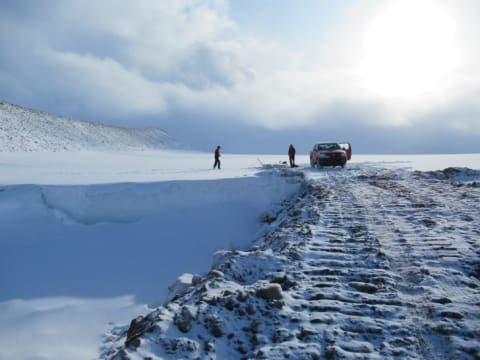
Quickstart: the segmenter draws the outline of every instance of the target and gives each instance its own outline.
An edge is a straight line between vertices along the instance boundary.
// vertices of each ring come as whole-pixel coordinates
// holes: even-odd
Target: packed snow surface
[[[279,358],[365,358],[474,359],[480,357],[479,253],[480,155],[410,156],[357,156],[343,169],[310,169],[307,157],[298,157],[299,168],[289,169],[282,165],[287,156],[222,155],[222,170],[212,170],[213,154],[166,151],[116,152],[79,152],[51,153],[0,153],[0,344],[0,359],[77,359],[127,357],[134,359],[154,358]]]

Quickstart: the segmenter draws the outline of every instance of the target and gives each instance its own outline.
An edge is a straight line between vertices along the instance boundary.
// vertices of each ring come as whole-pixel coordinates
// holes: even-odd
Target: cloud
[[[95,1],[53,0],[4,2],[0,6],[0,97],[21,104],[69,116],[126,125],[149,125],[159,120],[176,128],[194,123],[210,127],[227,126],[238,130],[242,126],[267,130],[327,128],[332,132],[344,129],[345,120],[360,133],[362,128],[375,129],[410,129],[434,124],[460,132],[480,134],[477,105],[480,92],[480,72],[477,68],[480,56],[480,32],[472,9],[478,9],[478,2],[466,0],[458,2],[421,0],[424,7],[435,6],[456,25],[454,36],[460,60],[442,76],[440,84],[412,96],[389,96],[387,88],[375,91],[364,83],[376,72],[362,73],[361,64],[366,55],[365,38],[372,20],[382,15],[388,5],[400,3],[396,0],[371,2],[359,5],[354,2],[337,16],[328,29],[320,29],[322,41],[302,50],[277,42],[263,40],[245,32],[232,18],[227,0],[140,0],[135,2],[115,0]],[[409,49],[408,44],[402,45],[402,26],[409,27],[400,18],[393,48],[401,54]],[[405,0],[412,12],[421,7],[417,2]],[[418,16],[415,25],[421,27],[423,18]],[[409,73],[409,82],[416,77]],[[425,14],[425,26],[430,25]]]
[[[86,110],[87,115],[99,117],[109,114],[113,117],[123,114],[129,116],[166,110],[166,105],[184,92],[184,88],[200,90],[214,86],[222,87],[231,86],[242,72],[237,69],[228,47],[222,46],[221,37],[234,27],[223,13],[224,4],[220,1],[153,1],[143,0],[135,3],[111,1],[47,1],[41,3],[33,1],[20,1],[16,4],[7,3],[0,16],[0,51],[5,55],[0,62],[3,69],[0,80],[3,85],[1,96],[18,98],[41,105],[56,103],[57,109],[64,107],[71,110],[70,104],[77,104],[77,108]]]
[[[117,62],[109,58],[102,59],[87,55],[82,56],[74,53],[54,53],[51,59],[56,71],[63,75],[61,79],[61,88],[75,98],[82,98],[96,113],[108,110],[110,115],[118,116],[125,113],[146,112],[162,112],[166,111],[166,105],[161,95],[161,86],[144,78],[137,71],[127,69]],[[92,90],[85,93],[85,89]]]

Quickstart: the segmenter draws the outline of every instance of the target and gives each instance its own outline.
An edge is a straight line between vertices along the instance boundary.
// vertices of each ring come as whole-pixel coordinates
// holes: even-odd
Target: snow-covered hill
[[[37,151],[93,150],[136,150],[159,149],[173,147],[177,144],[164,130],[157,128],[138,129],[108,126],[90,122],[70,119],[22,107],[0,100],[0,151],[9,152],[24,151],[28,152]]]

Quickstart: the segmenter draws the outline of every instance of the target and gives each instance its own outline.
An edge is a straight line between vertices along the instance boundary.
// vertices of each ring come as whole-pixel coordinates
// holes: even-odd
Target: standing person
[[[290,166],[292,167],[296,167],[295,162],[295,158],[296,150],[292,144],[290,144],[288,151]]]
[[[220,169],[220,148],[222,147],[218,146],[217,147],[215,150],[214,155],[215,160],[213,168],[214,170],[218,165],[218,169]]]

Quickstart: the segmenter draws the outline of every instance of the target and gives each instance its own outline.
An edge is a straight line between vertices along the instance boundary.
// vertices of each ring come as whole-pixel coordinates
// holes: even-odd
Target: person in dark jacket
[[[215,160],[213,168],[214,170],[218,165],[218,169],[220,169],[220,146],[217,146],[216,150],[215,148],[214,156]]]
[[[288,151],[290,166],[292,167],[296,167],[295,162],[295,158],[296,150],[292,144],[290,144]]]

